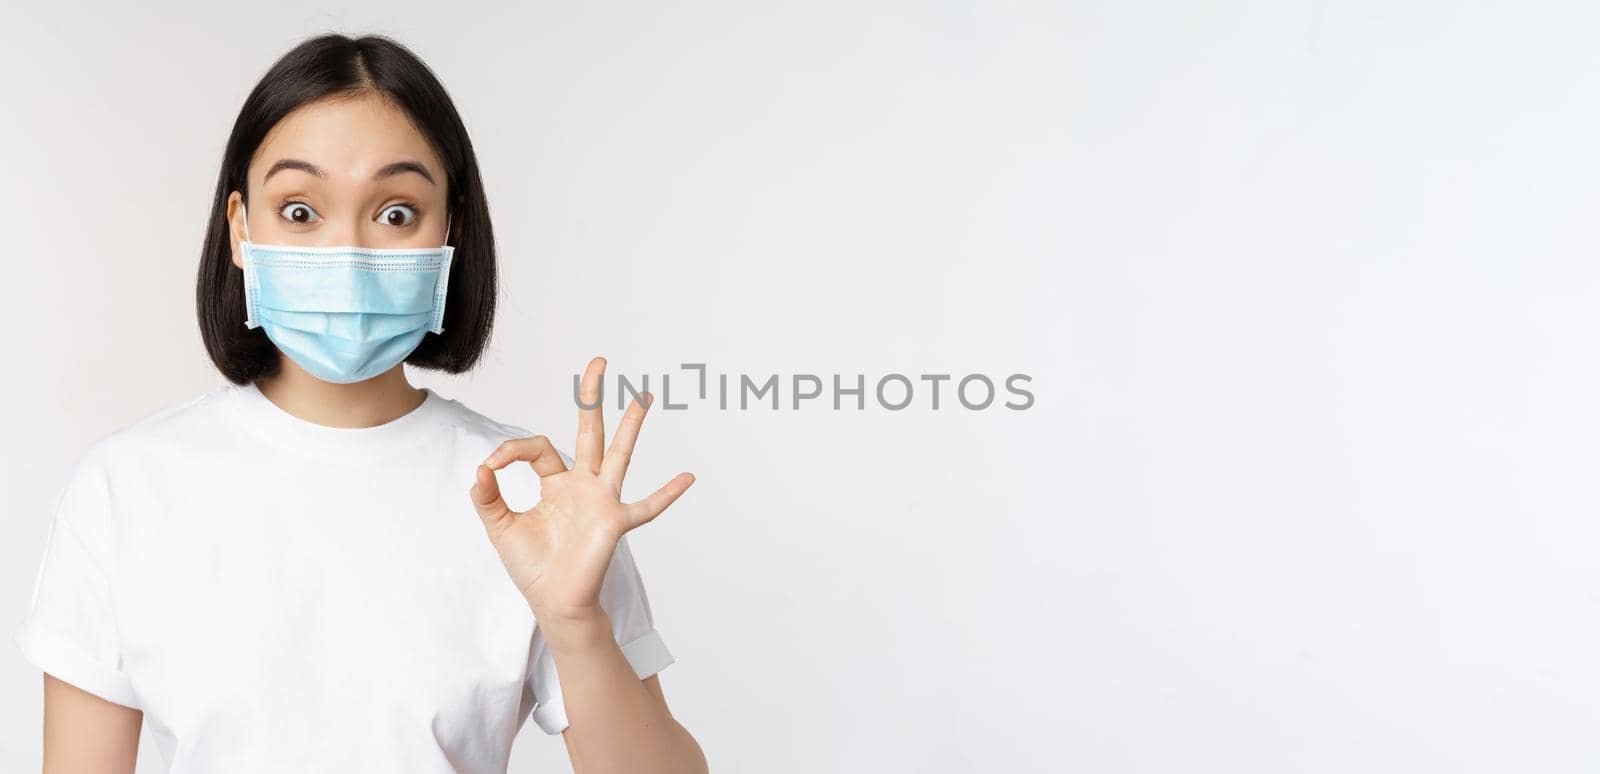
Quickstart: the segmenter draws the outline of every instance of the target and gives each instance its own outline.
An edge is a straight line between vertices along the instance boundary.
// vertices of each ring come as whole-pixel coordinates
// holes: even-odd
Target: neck
[[[315,424],[340,428],[369,428],[395,420],[420,406],[426,395],[407,381],[402,364],[398,364],[387,372],[360,382],[339,384],[322,381],[301,368],[289,358],[280,356],[281,367],[277,375],[256,381],[261,393],[288,413]]]

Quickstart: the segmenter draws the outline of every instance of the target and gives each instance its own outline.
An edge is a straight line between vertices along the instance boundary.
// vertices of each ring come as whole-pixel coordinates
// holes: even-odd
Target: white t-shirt
[[[504,772],[514,737],[529,716],[550,735],[568,726],[555,665],[531,611],[507,574],[468,497],[476,466],[504,439],[532,435],[522,428],[499,423],[429,389],[419,408],[371,429],[332,428],[303,420],[274,405],[254,386],[225,385],[166,407],[95,442],[60,489],[29,612],[14,637],[27,658],[44,671],[112,702],[140,709],[172,772]],[[641,578],[624,537],[605,576],[601,599],[623,652],[641,680],[674,662],[655,626]],[[515,463],[498,472],[507,504],[522,511],[538,501],[538,477],[526,463]]]

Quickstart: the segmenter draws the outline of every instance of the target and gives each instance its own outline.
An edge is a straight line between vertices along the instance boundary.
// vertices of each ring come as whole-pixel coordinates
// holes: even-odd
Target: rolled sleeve
[[[26,659],[44,672],[108,701],[138,709],[141,705],[128,675],[122,670],[121,648],[114,610],[112,582],[104,555],[91,547],[104,543],[86,538],[77,525],[79,518],[91,524],[104,524],[106,502],[101,480],[86,466],[82,466],[58,495],[42,558],[36,575],[30,606],[12,638]]]

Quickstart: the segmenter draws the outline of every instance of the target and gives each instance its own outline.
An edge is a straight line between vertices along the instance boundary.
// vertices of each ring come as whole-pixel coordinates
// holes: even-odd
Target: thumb
[[[485,465],[479,464],[475,472],[475,483],[469,490],[469,495],[478,514],[491,534],[498,533],[504,524],[513,514],[501,495],[497,477],[493,470]]]

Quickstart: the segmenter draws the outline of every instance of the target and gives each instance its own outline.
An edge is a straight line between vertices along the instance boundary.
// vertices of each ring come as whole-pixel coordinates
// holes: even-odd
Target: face
[[[377,94],[350,98],[331,98],[309,103],[293,111],[268,132],[247,169],[251,197],[243,208],[240,192],[234,191],[227,202],[233,240],[233,264],[244,268],[238,243],[245,238],[244,217],[248,216],[248,234],[252,242],[301,246],[352,246],[372,248],[436,247],[446,243],[446,177],[444,168],[423,135],[414,128],[406,114]]]

